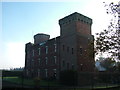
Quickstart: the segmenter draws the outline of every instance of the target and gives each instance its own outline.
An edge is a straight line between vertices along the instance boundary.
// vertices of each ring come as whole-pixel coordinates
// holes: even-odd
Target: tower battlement
[[[59,24],[62,25],[63,25],[76,21],[80,21],[84,23],[89,24],[91,25],[92,23],[92,19],[88,17],[83,15],[76,12],[72,14],[63,18],[59,20]]]

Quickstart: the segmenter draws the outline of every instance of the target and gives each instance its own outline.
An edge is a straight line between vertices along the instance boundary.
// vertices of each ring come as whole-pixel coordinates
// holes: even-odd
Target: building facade
[[[89,18],[83,15],[76,12],[59,20],[60,30],[60,36],[57,37],[52,39],[48,39],[51,37],[49,35],[40,33],[41,34],[36,34],[34,37],[34,44],[30,42],[26,44],[25,51],[26,55],[25,56],[25,72],[26,76],[31,77],[35,77],[48,78],[52,77],[59,78],[60,71],[67,70],[75,70],[79,72],[93,72],[94,70],[95,63],[94,62],[94,37],[95,36],[91,35],[91,31],[92,19]]]

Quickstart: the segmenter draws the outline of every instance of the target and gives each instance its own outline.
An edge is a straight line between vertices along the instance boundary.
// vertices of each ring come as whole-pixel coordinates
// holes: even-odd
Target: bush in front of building
[[[69,85],[67,86],[71,85],[73,86],[77,85],[78,81],[78,75],[77,71],[71,70],[64,70],[66,71],[61,71],[60,74],[60,83],[64,85]]]
[[[23,73],[23,71],[7,71],[3,70],[2,73],[3,77],[22,77]]]
[[[36,77],[32,79],[34,80],[33,81],[35,85],[35,87],[38,87],[40,83],[41,79],[42,78]]]

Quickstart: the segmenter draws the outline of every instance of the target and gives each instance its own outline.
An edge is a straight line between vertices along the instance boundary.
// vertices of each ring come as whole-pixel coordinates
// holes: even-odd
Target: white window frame
[[[45,73],[46,79],[48,76],[48,71],[49,70],[45,69]]]
[[[57,52],[57,44],[54,44],[54,51]]]

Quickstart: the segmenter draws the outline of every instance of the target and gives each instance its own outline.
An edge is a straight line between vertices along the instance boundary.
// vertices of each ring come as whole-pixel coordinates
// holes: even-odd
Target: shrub
[[[64,70],[66,71],[61,71],[60,74],[60,80],[61,84],[68,85],[77,85],[77,81],[78,77],[77,71],[71,70]]]

